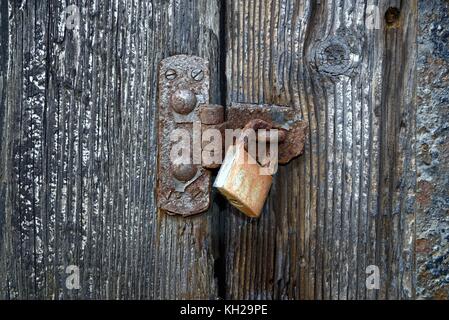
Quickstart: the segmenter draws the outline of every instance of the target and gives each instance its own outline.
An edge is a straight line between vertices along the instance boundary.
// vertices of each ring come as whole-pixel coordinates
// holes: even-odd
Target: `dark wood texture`
[[[212,94],[215,104],[220,102],[218,71],[219,43],[219,7],[217,1],[144,1],[138,0],[76,1],[81,13],[79,29],[70,30],[64,27],[63,11],[69,3],[62,1],[9,1],[10,13],[6,1],[1,1],[1,115],[1,200],[0,213],[0,298],[50,299],[93,298],[115,299],[124,298],[214,298],[218,294],[213,268],[215,256],[213,238],[216,215],[207,214],[190,219],[185,219],[158,214],[155,207],[157,65],[163,57],[182,53],[199,55],[210,60],[212,76]],[[77,265],[81,272],[81,290],[66,290],[65,271],[68,265]],[[4,57],[6,44],[9,54]]]
[[[448,220],[447,72],[448,0],[244,0],[84,0],[68,1],[46,0],[0,1],[0,299],[213,299],[217,298],[274,299],[386,299],[447,298]],[[203,56],[211,61],[211,103],[245,102],[288,105],[299,111],[310,126],[305,154],[279,170],[260,220],[247,219],[214,193],[212,209],[205,214],[185,219],[157,213],[155,199],[157,148],[157,65],[162,58],[180,53]],[[69,30],[64,23],[64,8],[73,3],[80,7],[81,19],[78,29]],[[81,268],[81,290],[68,290],[65,283],[69,264]],[[380,290],[366,289],[366,268],[371,265],[380,267]],[[377,9],[379,25],[368,23],[372,5]]]
[[[379,1],[380,30],[370,30],[365,23],[367,5],[365,1],[294,1],[282,0],[240,1],[228,0],[226,6],[227,68],[227,100],[236,102],[287,104],[298,110],[309,124],[309,137],[305,155],[279,170],[261,220],[250,220],[234,210],[230,210],[225,225],[226,298],[275,299],[389,299],[414,297],[414,200],[415,176],[414,131],[415,107],[414,103],[417,1]],[[366,269],[370,264],[380,267],[380,290],[365,290]],[[341,39],[349,45],[350,57],[343,65],[350,65],[349,69],[334,67],[340,63],[341,48],[332,44],[335,39]],[[389,7],[396,7],[401,11],[398,23],[387,25],[383,15]],[[316,60],[316,51],[324,53],[321,59]]]

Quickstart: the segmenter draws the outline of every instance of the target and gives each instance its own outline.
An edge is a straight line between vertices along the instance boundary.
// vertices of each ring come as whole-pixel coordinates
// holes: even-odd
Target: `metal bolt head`
[[[196,174],[198,169],[196,165],[190,164],[185,164],[179,163],[181,164],[174,164],[172,169],[173,171],[173,176],[180,181],[186,182],[194,178]]]
[[[192,70],[191,74],[192,78],[196,81],[201,81],[204,77],[204,73],[202,69],[195,69],[193,70]]]
[[[170,100],[170,104],[174,111],[180,114],[186,115],[193,111],[197,103],[197,99],[195,95],[192,91],[185,89],[181,89],[177,91],[171,96]]]
[[[165,73],[165,75],[166,79],[171,80],[175,79],[177,76],[177,75],[176,71],[172,69],[168,69]]]

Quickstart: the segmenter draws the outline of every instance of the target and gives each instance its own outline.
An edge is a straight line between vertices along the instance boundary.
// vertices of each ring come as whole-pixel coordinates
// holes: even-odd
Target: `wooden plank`
[[[0,5],[0,141],[4,141],[6,138],[4,127],[7,125],[6,122],[7,117],[6,112],[6,101],[7,79],[8,40],[8,33],[9,29],[8,18],[8,5],[6,1],[3,1]],[[0,286],[5,286],[6,282],[6,273],[3,271],[7,268],[6,260],[2,259],[6,250],[10,243],[5,235],[6,216],[5,211],[5,201],[7,186],[5,176],[4,167],[6,155],[5,151],[6,147],[3,143],[0,143],[0,162],[2,165],[0,168],[0,239],[4,244],[0,246]],[[9,298],[9,295],[4,297]]]
[[[155,186],[157,115],[156,101],[157,65],[162,58],[179,53],[199,55],[210,60],[212,79],[212,96],[215,103],[221,102],[219,86],[219,1],[144,1],[138,0],[76,1],[81,19],[78,29],[69,30],[63,21],[65,1],[9,1],[10,10],[4,0],[1,5],[1,28],[0,111],[2,116],[1,139],[1,196],[0,221],[2,226],[0,246],[0,298],[53,299],[88,298],[97,299],[148,298],[216,298],[217,290],[213,269],[216,254],[215,241],[211,238],[218,226],[212,213],[189,219],[185,219],[158,214],[155,207]],[[70,265],[78,265],[81,275],[81,290],[67,290],[65,269]],[[9,30],[3,28],[9,15]],[[8,47],[6,60],[4,42]]]
[[[250,299],[379,299],[414,298],[413,267],[415,161],[414,148],[414,75],[416,48],[417,1],[378,1],[380,28],[373,27],[364,20],[371,10],[365,1],[298,1],[280,0],[241,1],[227,0],[226,5],[227,75],[227,103],[236,102],[287,104],[298,110],[309,124],[309,137],[305,155],[279,170],[261,220],[250,220],[230,207],[225,223],[226,297]],[[376,265],[380,270],[380,290],[366,290],[366,267]],[[384,15],[391,6],[400,10],[397,23],[385,20]]]

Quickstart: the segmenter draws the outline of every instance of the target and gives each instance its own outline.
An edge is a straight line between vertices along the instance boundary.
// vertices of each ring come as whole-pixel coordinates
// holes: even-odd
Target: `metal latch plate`
[[[209,70],[208,61],[199,57],[183,55],[178,55],[164,59],[160,62],[158,76],[158,122],[159,126],[158,135],[159,142],[157,175],[158,179],[157,198],[159,208],[169,214],[176,214],[187,216],[199,213],[208,209],[210,202],[211,172],[201,167],[201,163],[182,167],[174,167],[170,157],[173,144],[177,141],[172,141],[173,133],[178,129],[187,130],[191,144],[193,140],[193,122],[200,122],[200,106],[209,103]],[[185,146],[192,150],[191,146]]]

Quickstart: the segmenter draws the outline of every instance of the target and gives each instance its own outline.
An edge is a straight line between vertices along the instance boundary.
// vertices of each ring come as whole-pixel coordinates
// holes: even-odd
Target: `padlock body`
[[[272,176],[268,175],[261,175],[260,172],[261,167],[243,147],[240,143],[235,146],[230,146],[227,151],[225,158],[215,181],[214,185],[230,202],[235,207],[248,216],[254,218],[259,217],[272,184]]]

